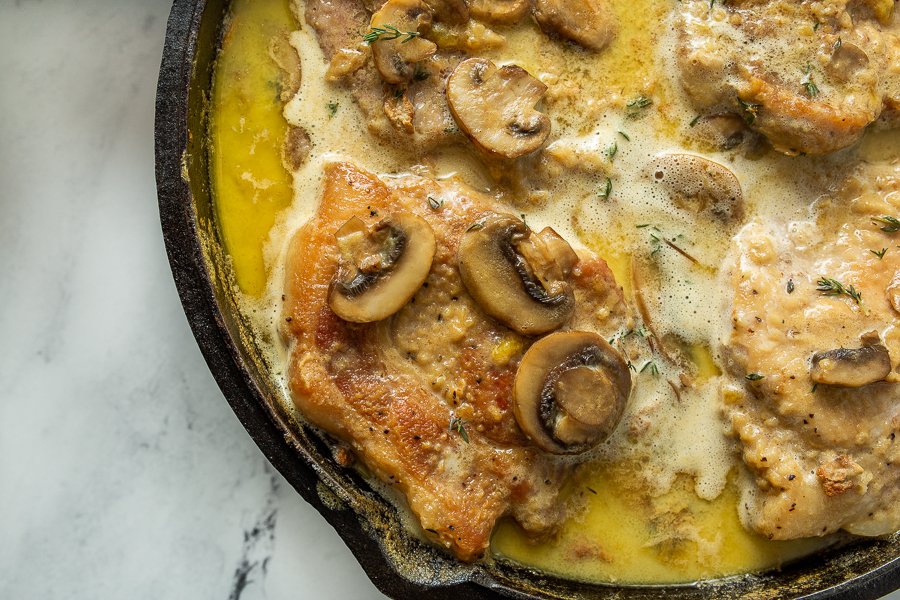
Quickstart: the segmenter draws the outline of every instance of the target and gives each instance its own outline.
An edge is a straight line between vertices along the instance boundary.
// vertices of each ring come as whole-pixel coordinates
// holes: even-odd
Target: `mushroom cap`
[[[813,382],[843,387],[860,387],[884,380],[891,373],[891,361],[889,352],[875,331],[861,335],[862,347],[853,349],[841,348],[823,352],[816,352],[811,359],[810,375]]]
[[[474,18],[478,20],[493,26],[502,26],[515,24],[526,17],[532,6],[534,0],[468,0],[469,11]]]
[[[841,81],[846,82],[852,81],[860,75],[860,73],[869,68],[870,62],[868,55],[865,51],[855,44],[848,42],[842,42],[833,53],[830,60],[826,65],[826,70],[833,76]]]
[[[725,166],[703,157],[689,154],[663,154],[654,158],[650,164],[653,181],[662,186],[669,194],[671,201],[678,207],[729,225],[739,223],[744,217],[744,202],[741,186],[736,176]]]
[[[565,278],[578,259],[568,243],[549,228],[538,234],[529,229],[522,220],[507,214],[485,213],[479,222],[480,227],[473,226],[462,238],[458,252],[458,261],[461,278],[469,293],[486,313],[522,335],[539,335],[560,327],[568,320],[574,309],[575,302],[573,289]]]
[[[525,354],[518,368],[513,387],[513,408],[518,424],[528,439],[544,451],[555,454],[575,454],[585,452],[608,438],[618,425],[624,413],[631,390],[631,376],[627,365],[621,354],[596,333],[580,331],[565,331],[551,334],[539,340]]]
[[[542,31],[549,35],[555,35],[567,40],[571,40],[588,49],[598,52],[607,47],[618,33],[618,21],[610,5],[608,0],[537,0],[534,15]]]
[[[467,22],[470,16],[469,10],[464,0],[425,0],[435,20],[449,24],[461,24]]]
[[[395,32],[383,35],[371,44],[374,64],[381,75],[388,83],[397,84],[409,81],[415,73],[415,63],[431,56],[436,52],[437,46],[432,42],[417,36],[411,38],[403,32],[416,32],[420,34],[427,32],[431,28],[432,16],[428,6],[419,0],[389,0],[381,9],[373,15],[370,24],[372,30],[388,28],[399,30],[400,34]]]
[[[548,87],[516,65],[507,65],[499,69],[489,60],[482,58],[472,58],[462,62],[454,69],[447,82],[447,96],[450,109],[463,132],[479,147],[489,154],[503,158],[516,158],[538,150],[550,134],[550,118],[533,108],[546,91]]]
[[[393,314],[403,307],[422,285],[429,274],[436,250],[435,236],[431,227],[424,219],[410,213],[398,212],[387,217],[370,229],[355,215],[335,233],[342,256],[338,270],[329,288],[328,299],[332,310],[344,320],[359,323],[379,321]]]

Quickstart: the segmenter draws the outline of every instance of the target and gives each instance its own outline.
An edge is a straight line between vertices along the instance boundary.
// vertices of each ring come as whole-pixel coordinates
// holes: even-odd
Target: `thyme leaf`
[[[812,99],[816,97],[819,93],[819,89],[816,85],[812,80],[811,71],[812,67],[811,64],[807,66],[803,80],[801,81],[801,85],[805,88],[807,96]]]
[[[611,159],[616,155],[618,148],[617,143],[615,140],[612,145],[607,149],[607,154],[610,159]]]
[[[890,216],[874,217],[873,222],[877,223],[881,223],[886,224],[879,229],[885,232],[891,234],[895,233],[900,230],[900,220],[894,217]]]
[[[644,365],[640,370],[642,374],[649,366],[650,370],[650,373],[655,376],[659,374],[659,371],[655,361],[647,361]]]
[[[626,116],[629,118],[637,118],[642,114],[644,110],[653,104],[653,100],[644,96],[639,96],[639,97],[627,103],[626,104]]]
[[[757,373],[752,373],[745,376],[746,379],[752,381],[758,381],[764,379],[765,376]]]
[[[598,196],[601,198],[607,199],[611,196],[612,184],[611,179],[607,176],[605,186],[601,186],[598,192]]]
[[[744,112],[745,118],[745,123],[749,126],[753,124],[757,116],[757,112],[761,105],[762,104],[754,104],[745,102],[740,98],[738,96],[738,102],[742,108]]]
[[[412,78],[414,82],[415,81],[423,81],[429,78],[432,75],[429,71],[422,69],[421,65],[416,64],[415,70]]]
[[[429,205],[433,210],[437,210],[443,206],[444,202],[442,199],[439,203],[434,197],[428,196],[427,198]]]
[[[870,250],[870,252],[876,255],[879,259],[883,259],[884,256],[887,250],[887,248],[881,248],[883,249],[879,252],[878,252],[874,250]]]
[[[339,103],[335,102],[331,102],[327,104],[328,112],[329,110],[328,119],[330,120],[334,117],[339,107]]]
[[[479,229],[484,226],[485,221],[483,220],[484,221],[473,223],[467,230],[466,228],[466,232],[469,232],[473,230]]]
[[[452,432],[456,430],[467,444],[469,443],[468,435],[464,427],[468,422],[461,419],[457,417],[452,417],[449,426],[449,431]]]

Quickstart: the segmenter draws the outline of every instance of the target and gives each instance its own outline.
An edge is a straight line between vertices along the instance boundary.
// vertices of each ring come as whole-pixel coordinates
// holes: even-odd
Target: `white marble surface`
[[[175,598],[236,600],[298,598],[367,600],[382,598],[329,525],[270,467],[228,407],[206,367],[186,323],[167,264],[157,215],[153,150],[153,110],[157,74],[169,6],[166,0],[0,1],[0,370],[0,599]]]
[[[168,267],[157,213],[153,148],[154,98],[168,11],[168,0],[0,1],[0,386],[0,595],[1,599],[174,598],[235,600],[298,598],[347,600],[382,598],[330,526],[271,468],[224,401],[190,333]],[[261,523],[261,535],[245,537]],[[237,582],[246,571],[245,587]]]

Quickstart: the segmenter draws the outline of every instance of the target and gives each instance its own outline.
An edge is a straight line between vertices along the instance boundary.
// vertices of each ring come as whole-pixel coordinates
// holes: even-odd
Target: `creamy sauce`
[[[324,164],[346,159],[388,179],[413,174],[440,178],[455,174],[477,189],[500,196],[537,231],[549,224],[574,244],[594,250],[608,261],[631,303],[641,298],[655,333],[684,357],[693,386],[674,391],[683,368],[650,350],[631,358],[636,391],[622,425],[562,492],[570,517],[557,540],[530,547],[514,522],[501,522],[492,539],[494,554],[573,578],[634,583],[667,583],[693,581],[767,569],[811,552],[834,540],[827,538],[774,543],[741,527],[737,511],[737,482],[747,474],[721,416],[722,357],[719,351],[729,291],[722,283],[719,265],[740,225],[701,219],[674,206],[653,176],[652,158],[666,152],[699,154],[723,164],[739,177],[745,203],[744,222],[785,222],[808,218],[810,205],[854,163],[900,155],[900,136],[891,133],[869,134],[859,146],[824,157],[788,157],[775,152],[716,151],[695,129],[697,113],[683,93],[670,49],[677,43],[668,0],[612,0],[622,27],[609,49],[595,55],[546,38],[533,23],[503,33],[507,45],[478,53],[498,64],[515,62],[550,86],[542,108],[552,119],[553,132],[536,167],[550,183],[523,194],[505,195],[466,148],[443,148],[421,157],[373,138],[349,93],[339,85],[323,83],[327,66],[310,27],[294,22],[284,1],[238,0],[217,71],[213,112],[214,182],[219,223],[246,309],[277,366],[286,360],[277,332],[286,240],[309,216],[317,203]],[[265,51],[272,36],[295,29],[289,41],[303,59],[300,91],[285,106],[279,99],[279,71]],[[305,164],[291,175],[282,166],[281,147],[288,125],[305,128],[314,145]],[[639,97],[652,98],[654,104],[637,110],[627,104]],[[498,356],[522,351],[499,344],[494,353]],[[640,265],[641,277],[633,277],[632,265]],[[638,321],[634,330],[648,334]]]

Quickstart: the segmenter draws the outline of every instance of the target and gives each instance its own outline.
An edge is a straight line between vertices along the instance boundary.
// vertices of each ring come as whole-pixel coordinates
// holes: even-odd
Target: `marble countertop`
[[[155,185],[153,132],[155,92],[170,0],[104,0],[22,2],[0,1],[0,256],[0,470],[0,599],[175,598],[238,600],[295,598],[372,600],[385,597],[370,582],[335,532],[268,463],[225,402],[193,339],[172,280],[159,223]]]
[[[157,213],[153,148],[154,96],[169,6],[168,0],[86,0],[30,2],[8,0],[0,4],[0,265],[0,512],[0,599],[177,598],[236,600],[296,598],[373,600],[382,597],[331,527],[271,467],[224,401],[190,333],[169,270]]]

